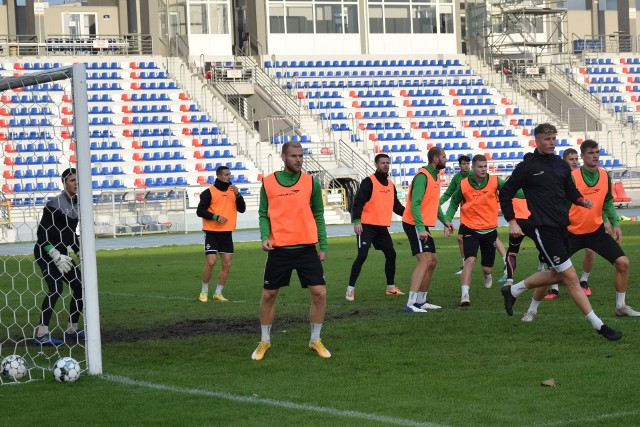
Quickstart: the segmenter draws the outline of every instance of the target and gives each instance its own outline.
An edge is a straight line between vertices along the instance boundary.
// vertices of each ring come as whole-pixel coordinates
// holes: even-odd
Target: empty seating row
[[[92,174],[93,176],[104,175],[121,175],[125,174],[125,173],[122,167],[118,166],[114,166],[113,168],[107,167],[102,167],[100,168],[96,167],[92,167]]]
[[[269,60],[265,61],[265,68],[310,67],[322,68],[337,67],[401,67],[405,66],[422,67],[426,67],[430,66],[437,67],[463,66],[459,59],[407,59],[389,60],[385,59],[379,60],[373,60],[368,60],[314,60],[286,60],[273,62]]]
[[[148,101],[170,101],[171,99],[167,93],[140,93],[128,94],[126,93],[121,95],[121,100],[127,102],[131,101],[136,102],[143,101],[141,102]]]
[[[176,151],[172,152],[168,151],[164,152],[159,152],[157,151],[152,153],[150,152],[146,152],[142,153],[138,152],[133,154],[133,161],[150,161],[173,160],[182,160],[185,158],[183,153],[180,151]]]
[[[48,119],[45,118],[41,119],[18,119],[0,120],[0,127],[34,127],[51,126],[51,122]]]
[[[235,157],[231,152],[230,150],[205,150],[204,152],[198,151],[195,152],[194,155],[195,158],[231,158]]]
[[[91,141],[90,146],[91,150],[118,150],[123,148],[119,141],[115,140],[111,141],[103,141],[99,142]]]
[[[29,143],[25,144],[21,143],[17,145],[17,152],[21,153],[26,152],[44,152],[61,151],[61,148],[55,143],[48,143],[50,144],[42,143]]]
[[[169,77],[166,72],[162,71],[154,72],[155,71],[147,72],[144,71],[140,72],[131,72],[130,74],[130,78],[133,79],[168,79]]]
[[[310,136],[305,134],[300,136],[296,135],[288,136],[290,135],[276,135],[273,137],[273,141],[275,144],[291,142],[298,142],[302,143],[311,142]]]
[[[160,82],[146,82],[136,83],[138,82],[131,83],[131,89],[136,90],[165,90],[180,89],[174,81],[162,81]]]
[[[12,190],[17,193],[22,192],[59,192],[60,188],[57,182],[53,182],[45,183],[41,182],[35,183],[27,183],[23,185],[22,183],[14,183]]]
[[[243,163],[244,162],[228,162],[224,163],[222,162],[213,163],[197,164],[196,171],[202,172],[207,171],[211,172],[215,172],[218,167],[224,166],[232,170],[245,170],[247,169]]]
[[[138,165],[134,167],[134,174],[160,173],[182,173],[186,172],[186,167],[182,164],[178,164],[174,165],[170,164],[163,165],[158,164],[154,165],[146,165],[142,166]]]
[[[140,141],[135,139],[132,143],[132,148],[137,149],[167,148],[174,147],[172,148],[182,147],[184,146],[181,141],[176,139],[172,140],[168,140],[163,140],[151,140],[153,141],[145,140]]]
[[[57,157],[53,155],[48,156],[30,156],[28,157],[18,156],[14,158],[10,157],[4,157],[4,164],[8,166],[11,165],[27,165],[50,164],[58,164],[59,162]]]
[[[435,76],[459,76],[470,75],[473,73],[468,69],[435,69],[437,70],[421,69],[418,70],[412,69],[410,70],[372,70],[352,71],[348,70],[342,71],[331,71],[327,70],[309,71],[276,71],[275,76],[277,79],[302,78],[347,77],[412,77]]]
[[[4,177],[8,179],[11,178],[19,179],[42,178],[51,178],[58,177],[59,173],[54,169],[46,169],[48,170],[38,168],[34,170],[32,169],[23,170],[21,169],[16,169],[12,176],[9,170],[5,170]]]
[[[136,179],[134,185],[140,188],[152,187],[171,186],[188,186],[189,184],[185,177],[179,176],[180,177],[155,178],[151,178],[141,179],[143,178]]]
[[[47,62],[39,62],[31,63],[27,62],[27,63],[16,62],[12,67],[16,70],[23,71],[42,70],[48,70],[62,67],[62,64],[57,62],[53,63]]]
[[[101,154],[103,155],[93,154],[91,156],[91,162],[93,163],[116,162],[124,162],[124,160],[121,154],[117,153],[109,155],[110,154]]]
[[[339,81],[333,80],[296,81],[296,88],[300,89],[313,88],[358,88],[381,87],[418,87],[433,86],[437,87],[454,86],[485,85],[481,78],[475,79],[440,79],[436,80],[432,79],[404,79],[382,80],[350,80],[346,81],[342,80]],[[294,85],[290,82],[286,83],[287,88],[292,89]]]
[[[53,113],[49,107],[41,107],[43,108],[36,107],[32,107],[28,108],[24,107],[18,107],[16,108],[0,108],[0,115],[5,116],[22,116],[45,115],[52,115]]]
[[[15,103],[30,104],[32,103],[37,104],[51,103],[52,99],[50,95],[36,95],[24,94],[22,95],[2,95],[0,98],[0,102],[7,104]]]
[[[88,72],[87,75],[87,79],[90,80],[118,80],[122,79],[122,77],[119,72]]]
[[[206,147],[209,146],[230,146],[231,144],[228,138],[210,138],[212,139],[206,138],[202,138],[204,139],[193,139],[192,144],[192,145],[197,147],[202,146]]]
[[[124,182],[120,179],[116,179],[112,181],[110,180],[101,180],[103,181],[93,180],[92,183],[92,187],[94,190],[97,189],[104,189],[121,188],[125,188]]]

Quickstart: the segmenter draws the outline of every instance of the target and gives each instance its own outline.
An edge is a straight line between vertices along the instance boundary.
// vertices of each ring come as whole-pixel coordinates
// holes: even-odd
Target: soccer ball
[[[73,382],[77,381],[80,376],[81,372],[81,368],[79,363],[74,359],[70,357],[63,357],[57,361],[54,365],[53,370],[53,374],[56,381],[65,383],[66,382]]]
[[[16,381],[22,378],[26,375],[28,370],[28,366],[24,358],[18,355],[10,355],[3,359],[1,363],[1,372],[3,377],[7,378],[12,379]]]

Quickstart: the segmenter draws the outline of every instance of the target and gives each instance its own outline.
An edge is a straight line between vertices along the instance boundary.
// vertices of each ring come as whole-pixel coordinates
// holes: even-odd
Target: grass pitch
[[[502,266],[495,268],[493,288],[484,289],[478,264],[471,288],[471,309],[458,309],[460,294],[459,275],[460,257],[455,239],[444,239],[440,230],[435,235],[439,258],[429,297],[444,309],[426,314],[402,313],[407,296],[385,296],[384,255],[372,249],[356,287],[356,301],[348,302],[344,297],[349,273],[356,251],[354,238],[331,238],[325,269],[328,295],[327,314],[321,337],[334,357],[325,361],[307,349],[309,297],[294,278],[291,286],[280,291],[272,333],[272,347],[260,363],[249,358],[260,337],[258,312],[265,255],[257,243],[238,243],[228,285],[223,292],[230,302],[198,302],[204,256],[199,245],[98,252],[104,376],[83,375],[76,384],[57,384],[50,376],[44,381],[0,387],[0,397],[7,425],[97,425],[354,426],[373,425],[462,426],[640,426],[637,359],[640,340],[640,319],[614,317],[613,267],[599,257],[589,282],[594,294],[589,298],[597,314],[609,325],[623,331],[622,341],[612,343],[597,335],[561,287],[561,298],[543,302],[533,323],[520,322],[533,292],[527,292],[516,302],[514,317],[506,316],[498,282]],[[640,310],[639,272],[640,224],[623,224],[623,247],[632,264],[626,302]],[[406,292],[414,264],[405,234],[395,234],[397,261],[396,284]],[[531,241],[525,240],[518,261],[517,279],[536,271],[537,253]],[[559,386],[546,388],[540,382],[554,378]],[[577,254],[573,260],[579,273],[583,255]],[[507,229],[500,229],[499,235],[506,244]]]

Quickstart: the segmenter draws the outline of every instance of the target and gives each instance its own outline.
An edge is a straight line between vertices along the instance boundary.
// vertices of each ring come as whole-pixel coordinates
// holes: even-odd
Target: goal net
[[[0,359],[13,355],[20,355],[30,368],[21,380],[0,375],[0,384],[30,381],[47,378],[53,365],[60,357],[73,356],[90,375],[102,372],[93,211],[90,142],[86,72],[83,63],[18,76],[0,69],[0,143],[3,153],[0,201]],[[78,248],[64,248],[65,242],[57,241],[71,228],[68,218],[78,219],[76,231],[81,237]],[[75,168],[77,181],[77,205],[67,196],[63,174],[70,168]],[[34,340],[46,330],[47,325],[50,340]],[[78,265],[70,268],[71,274],[62,271],[72,264]],[[56,252],[72,258],[56,258]],[[51,221],[44,221],[47,214]]]

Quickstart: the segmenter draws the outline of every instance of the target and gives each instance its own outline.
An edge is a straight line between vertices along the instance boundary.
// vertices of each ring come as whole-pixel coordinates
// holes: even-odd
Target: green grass
[[[262,362],[251,361],[250,355],[260,337],[258,311],[265,254],[256,243],[238,243],[226,295],[230,303],[197,302],[204,259],[200,245],[98,252],[104,377],[83,376],[76,384],[57,384],[51,378],[22,385],[0,387],[5,423],[13,426],[41,424],[94,425],[362,426],[367,425],[530,426],[636,426],[640,424],[640,395],[637,391],[637,350],[640,344],[640,319],[614,318],[613,267],[599,257],[590,279],[594,310],[606,323],[624,331],[620,342],[608,342],[597,335],[561,287],[561,298],[542,303],[535,321],[529,325],[519,321],[532,295],[530,291],[518,300],[513,318],[505,315],[495,271],[493,289],[484,289],[479,268],[474,273],[470,309],[459,310],[460,284],[455,272],[461,263],[455,239],[445,240],[438,231],[436,237],[439,260],[429,297],[444,308],[421,316],[402,313],[405,297],[385,297],[382,253],[371,251],[356,288],[356,302],[348,303],[344,298],[349,271],[356,253],[354,238],[332,238],[325,268],[328,295],[327,316],[321,336],[334,357],[324,361],[307,349],[309,296],[296,281],[280,292],[272,334],[272,347]],[[640,309],[637,260],[640,254],[640,225],[625,223],[623,247],[632,262],[627,303]],[[395,233],[398,287],[406,291],[414,264],[405,235]],[[519,277],[535,271],[537,251],[526,239],[518,261]],[[543,387],[540,382],[552,378],[561,384],[555,388]],[[580,254],[573,259],[580,272],[582,258]],[[506,229],[500,229],[501,238],[506,241]]]

